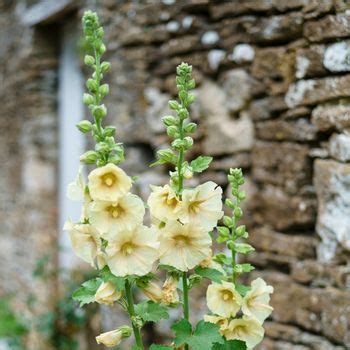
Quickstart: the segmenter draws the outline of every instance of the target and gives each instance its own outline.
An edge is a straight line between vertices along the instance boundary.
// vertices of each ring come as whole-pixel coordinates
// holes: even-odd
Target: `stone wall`
[[[154,159],[155,151],[169,143],[159,118],[169,113],[166,101],[175,94],[174,76],[176,65],[184,61],[193,64],[197,84],[197,101],[192,111],[192,118],[200,125],[193,154],[204,153],[215,156],[212,168],[197,181],[212,179],[227,188],[225,171],[230,167],[242,167],[246,175],[249,200],[245,209],[247,225],[250,229],[250,240],[257,250],[251,259],[258,269],[253,275],[263,275],[275,288],[273,299],[274,312],[266,328],[266,339],[259,349],[294,350],[350,349],[350,163],[350,45],[350,3],[345,0],[257,0],[213,1],[207,0],[126,1],[100,0],[97,9],[105,26],[112,71],[108,78],[112,92],[107,101],[111,121],[117,125],[117,133],[128,149],[125,167],[133,176],[142,174],[135,187],[142,195],[147,196],[149,183],[165,183],[167,169],[149,169],[148,164]],[[14,134],[2,133],[1,142],[5,164],[0,182],[6,205],[1,211],[8,226],[13,221],[18,224],[30,216],[30,222],[44,223],[46,227],[38,227],[41,240],[47,237],[46,229],[54,233],[55,183],[55,135],[39,133],[46,128],[52,132],[55,119],[54,99],[55,61],[51,43],[40,44],[33,34],[40,31],[25,28],[26,37],[8,29],[9,48],[1,44],[2,56],[7,58],[1,72],[9,87],[1,87],[1,126],[12,129]],[[12,250],[31,236],[30,245],[36,243],[33,230],[29,233],[10,225],[1,234],[0,241]],[[1,28],[12,28],[8,14],[24,10],[18,7],[6,7],[0,23]],[[42,190],[44,185],[48,201],[37,201],[28,209],[33,192]],[[15,267],[8,258],[0,268],[1,276],[14,276],[8,273]],[[75,1],[78,16],[88,7],[90,1]],[[29,60],[21,60],[22,53],[28,57],[31,51],[36,55],[36,66]],[[33,68],[45,67],[47,74],[35,75]],[[43,174],[40,182],[28,177],[37,172]],[[204,301],[194,303],[195,308],[202,309]],[[20,258],[27,257],[26,251],[20,250]],[[10,98],[14,91],[18,97],[16,101]],[[16,55],[15,64],[7,59]],[[9,212],[16,217],[8,221]],[[53,221],[44,220],[47,214]]]

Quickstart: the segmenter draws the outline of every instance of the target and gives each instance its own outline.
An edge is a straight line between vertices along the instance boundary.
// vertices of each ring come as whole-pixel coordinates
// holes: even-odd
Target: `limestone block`
[[[329,150],[330,154],[333,158],[342,162],[346,162],[350,161],[350,135],[348,134],[333,134],[329,142]]]

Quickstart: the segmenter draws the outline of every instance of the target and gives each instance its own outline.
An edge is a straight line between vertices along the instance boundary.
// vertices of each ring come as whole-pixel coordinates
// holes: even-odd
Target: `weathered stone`
[[[162,45],[160,49],[163,55],[168,56],[173,56],[179,54],[183,54],[191,51],[197,47],[198,45],[198,37],[194,35],[189,35],[185,37],[180,38],[182,39],[175,38],[171,39],[167,42]]]
[[[216,50],[218,49],[209,51],[208,56],[208,60],[210,68],[215,71],[216,70],[219,68],[220,64],[225,57],[226,53],[224,50]]]
[[[346,102],[341,102],[338,104],[326,104],[317,106],[312,112],[312,121],[315,126],[321,131],[327,131],[332,129],[336,129],[340,131],[347,128],[350,128],[350,105]]]
[[[340,42],[328,46],[325,52],[323,62],[324,66],[331,72],[346,72],[350,71],[350,41],[344,41]]]
[[[350,218],[349,214],[350,200],[350,164],[343,164],[330,160],[316,160],[314,168],[314,182],[317,194],[318,202],[318,206],[317,231],[322,240],[322,243],[319,248],[319,258],[323,261],[331,261],[335,256],[338,245],[343,249],[350,251]]]
[[[254,48],[251,45],[245,44],[237,44],[233,49],[232,54],[230,57],[231,60],[237,63],[253,62],[255,54]]]
[[[273,120],[262,122],[256,123],[256,134],[259,139],[271,141],[275,140],[278,141],[311,141],[317,139],[317,129],[314,125],[310,123],[309,119],[300,118],[292,121],[280,120]]]
[[[344,13],[339,13],[335,15],[329,15],[319,20],[315,20],[306,22],[304,26],[304,36],[313,42],[318,42],[325,41],[330,39],[337,38],[348,37],[350,32],[350,15],[346,12]]]
[[[306,19],[319,17],[319,16],[323,14],[328,13],[332,10],[333,4],[333,0],[324,0],[321,2],[317,0],[308,0],[307,2],[306,0],[303,10],[304,15]]]
[[[249,109],[249,113],[253,120],[262,120],[269,119],[276,116],[281,112],[286,110],[287,106],[283,97],[281,96],[274,96],[272,97],[268,97],[254,100],[250,105]]]
[[[325,45],[312,45],[306,48],[296,49],[296,57],[295,68],[296,70],[295,75],[298,79],[323,76],[328,72],[323,65],[323,60],[325,49]]]
[[[333,134],[329,142],[329,152],[330,154],[333,158],[342,162],[346,162],[350,161],[350,135],[348,134]]]
[[[252,153],[252,169],[254,178],[258,181],[283,187],[289,193],[297,193],[303,185],[308,184],[311,179],[311,162],[308,156],[309,150],[307,146],[285,142],[281,143],[263,142],[257,142],[254,146]]]
[[[294,229],[301,228],[308,228],[313,227],[316,217],[316,200],[310,196],[291,196],[277,187],[268,185],[257,193],[254,202],[253,200],[254,210],[254,219],[257,223],[262,224],[268,223],[278,230]],[[275,173],[271,173],[271,177],[273,177]]]
[[[216,170],[223,170],[227,171],[227,169],[232,168],[249,168],[251,164],[251,160],[250,153],[246,152],[241,152],[243,153],[238,153],[230,156],[217,159],[214,159],[211,164],[211,169]]]
[[[290,107],[295,107],[299,105],[312,105],[317,103],[324,102],[337,98],[341,98],[350,94],[350,75],[346,75],[339,77],[333,77],[318,79],[301,80],[294,84],[290,85],[290,86],[286,95],[286,104]]]

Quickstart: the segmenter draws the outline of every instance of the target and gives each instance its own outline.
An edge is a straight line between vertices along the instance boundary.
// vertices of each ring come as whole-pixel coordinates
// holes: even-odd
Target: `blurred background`
[[[259,350],[339,350],[350,349],[350,127],[350,2],[346,0],[182,0],[133,1],[109,0],[0,0],[0,158],[1,162],[0,179],[0,349],[46,350],[51,349],[78,350],[96,349],[94,335],[122,324],[123,320],[118,309],[102,312],[93,306],[81,310],[70,298],[71,293],[89,272],[89,267],[73,258],[66,234],[61,231],[66,218],[78,219],[80,206],[65,199],[66,186],[77,174],[79,156],[86,147],[86,141],[73,125],[88,115],[81,102],[87,72],[82,64],[80,19],[85,9],[97,10],[105,29],[108,52],[105,57],[113,64],[107,78],[112,93],[107,98],[109,121],[117,126],[117,138],[125,143],[127,160],[123,168],[131,175],[140,176],[133,190],[145,198],[149,192],[149,183],[160,184],[167,182],[167,169],[147,168],[158,150],[169,143],[159,118],[169,113],[166,102],[176,94],[174,81],[176,65],[184,61],[192,64],[198,85],[192,117],[199,125],[193,156],[202,153],[216,157],[212,167],[198,181],[214,180],[226,189],[226,172],[229,167],[243,167],[247,179],[245,215],[251,242],[257,250],[249,260],[258,267],[251,277],[261,275],[275,287],[272,303],[275,310],[266,326],[266,338]],[[203,291],[192,290],[194,315],[206,312]],[[162,339],[168,335],[167,323],[146,330],[150,338]]]

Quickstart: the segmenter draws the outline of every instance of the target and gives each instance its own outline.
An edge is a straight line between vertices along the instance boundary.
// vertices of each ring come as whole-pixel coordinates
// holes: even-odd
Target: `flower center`
[[[229,299],[233,299],[233,293],[231,291],[225,290],[226,291],[222,291],[221,296],[222,294],[222,298],[224,301],[228,301]]]
[[[202,201],[191,201],[188,207],[188,209],[189,213],[196,214],[198,214],[200,210],[200,205],[204,202]]]
[[[108,187],[110,187],[114,185],[116,181],[117,180],[115,175],[111,173],[108,173],[102,176],[102,182]]]
[[[177,198],[175,197],[171,197],[170,198],[169,193],[165,193],[164,195],[163,193],[163,203],[168,206],[172,208],[175,208],[177,206],[178,202]]]
[[[111,205],[111,206],[107,208],[107,210],[110,214],[112,218],[117,218],[123,215],[125,212],[124,208],[118,204],[114,205]]]
[[[191,240],[188,236],[181,234],[174,236],[174,241],[175,241],[177,246],[182,247],[190,245]]]
[[[131,242],[127,242],[122,245],[121,250],[124,255],[129,255],[134,251],[135,245]]]

